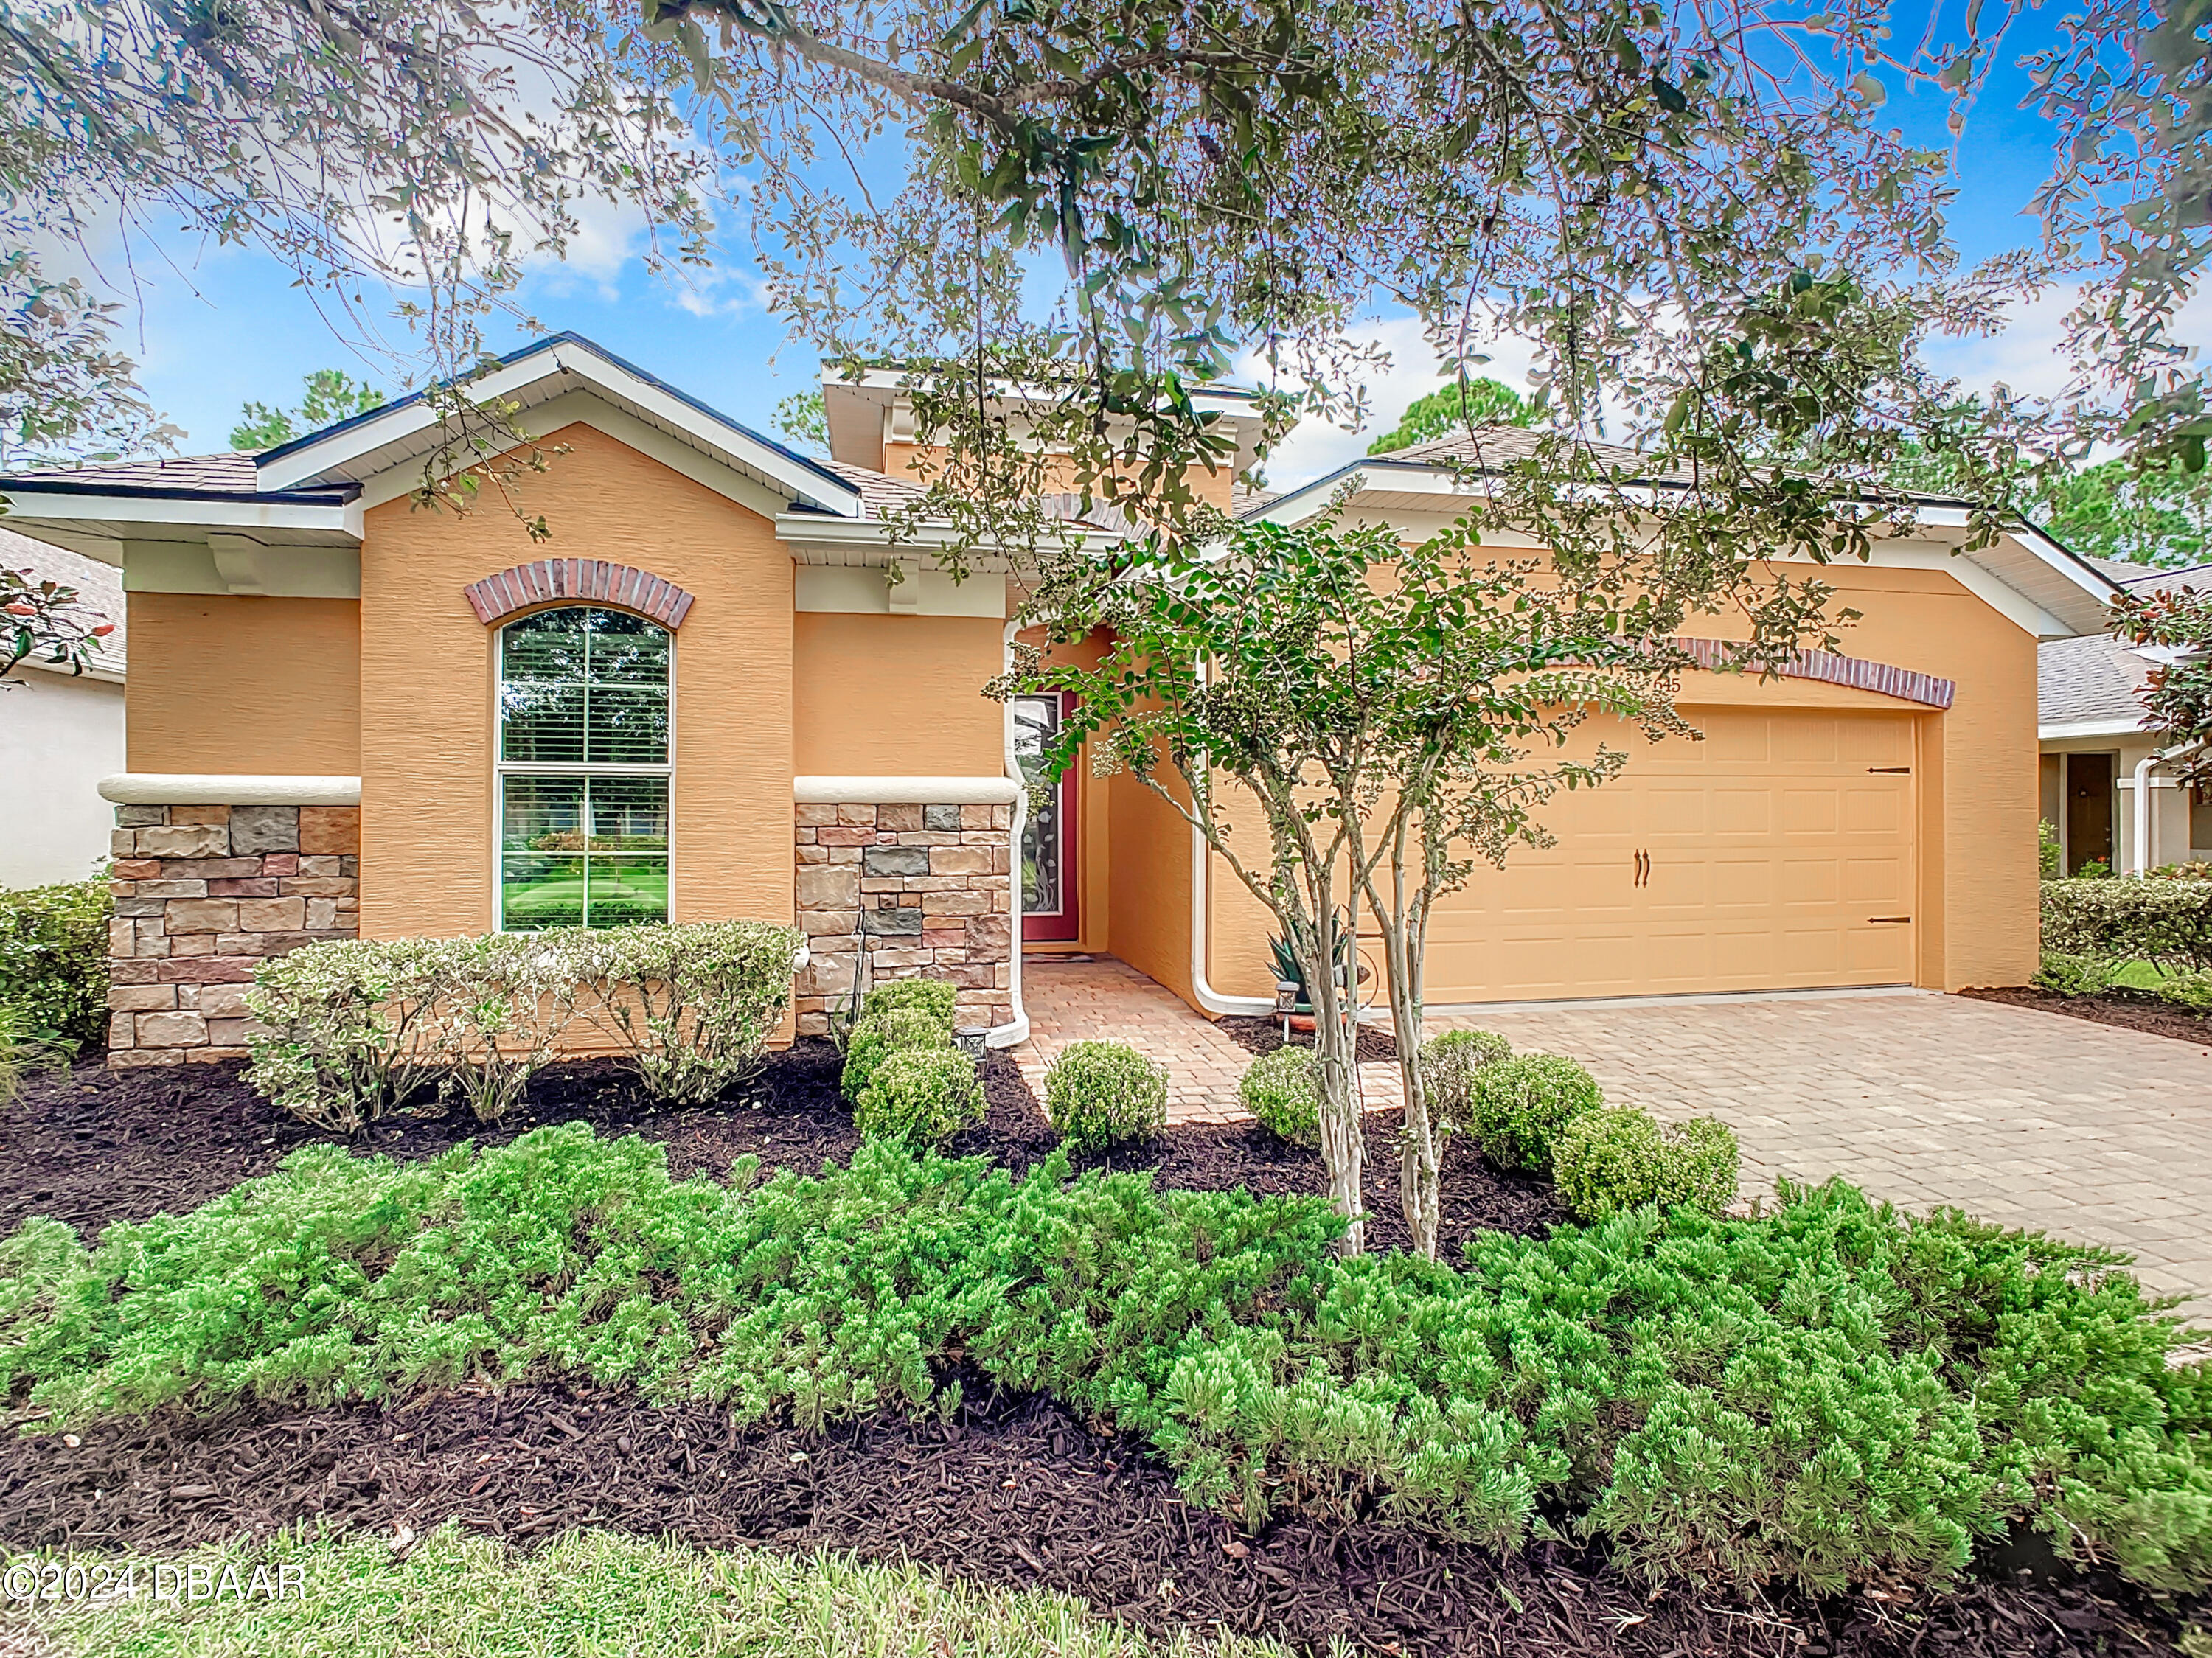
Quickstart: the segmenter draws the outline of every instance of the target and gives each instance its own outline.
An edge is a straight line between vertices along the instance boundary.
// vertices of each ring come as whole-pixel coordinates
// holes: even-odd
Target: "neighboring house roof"
[[[102,640],[90,671],[99,679],[122,679],[127,663],[127,614],[119,570],[67,550],[31,538],[0,525],[0,568],[28,572],[37,580],[55,581],[77,589],[82,607],[114,626],[115,631]],[[28,665],[64,673],[68,671],[33,658]]]
[[[2106,634],[2043,642],[2039,648],[2039,726],[2045,737],[2061,734],[2063,728],[2086,728],[2063,734],[2081,735],[2139,729],[2144,715],[2138,695],[2152,665]]]
[[[2084,559],[2119,586],[2136,592],[2185,591],[2212,591],[2212,562],[2184,567],[2155,567],[2131,562],[2089,557]]]
[[[2156,661],[2105,632],[2074,639],[2044,642],[2039,651],[2039,729],[2046,740],[2124,735],[2143,730],[2147,721],[2140,695]],[[2212,563],[2178,568],[2148,567],[2128,562],[2092,558],[2087,561],[2122,586],[2136,592],[2166,591],[2212,591]]]

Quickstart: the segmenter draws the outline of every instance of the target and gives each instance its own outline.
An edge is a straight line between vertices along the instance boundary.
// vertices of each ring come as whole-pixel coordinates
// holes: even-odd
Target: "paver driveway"
[[[1436,1020],[1431,1026],[1479,1024],[1504,1033],[1519,1051],[1560,1052],[1587,1065],[1614,1102],[1641,1104],[1663,1118],[1714,1114],[1735,1128],[1743,1145],[1745,1193],[1771,1191],[1777,1175],[1812,1182],[1837,1174],[1911,1210],[1951,1203],[1993,1220],[2119,1247],[2136,1254],[2147,1285],[2201,1297],[2191,1311],[2212,1318],[2212,1048],[2029,1010],[1928,993],[1510,1008]],[[1172,1074],[1170,1118],[1182,1121],[1241,1117],[1234,1086],[1249,1055],[1168,992],[1118,961],[1028,964],[1024,991],[1036,1035],[1017,1055],[1035,1087],[1058,1048],[1080,1036],[1119,1036],[1163,1060]],[[1362,1066],[1370,1107],[1395,1104],[1395,1066]]]
[[[1582,1061],[1615,1102],[1641,1104],[1663,1118],[1712,1114],[1736,1129],[1743,1146],[1745,1193],[1771,1189],[1777,1175],[1812,1181],[1839,1174],[1874,1194],[1914,1210],[1951,1203],[1988,1219],[2118,1247],[2135,1254],[2147,1286],[2201,1297],[2191,1312],[2212,1315],[2212,1048],[2045,1012],[1949,996],[1920,994],[1513,1009],[1435,1022],[1496,1029],[1522,1051],[1555,1051]]]

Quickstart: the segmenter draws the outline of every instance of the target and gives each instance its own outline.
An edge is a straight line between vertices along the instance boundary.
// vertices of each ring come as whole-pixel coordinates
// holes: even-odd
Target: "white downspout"
[[[2153,866],[2154,827],[2150,773],[2160,756],[2154,753],[2139,761],[2134,772],[2134,869],[2130,872],[2139,878],[2146,876]]]
[[[1015,717],[1012,701],[1002,705],[1002,735],[1005,773],[1017,786],[1010,829],[1010,941],[1009,988],[1012,1017],[1008,1023],[993,1028],[986,1035],[986,1048],[1002,1048],[1020,1045],[1030,1038],[1030,1022],[1022,995],[1023,938],[1022,842],[1027,816],[1028,791],[1018,762],[1015,744]],[[1011,671],[1018,620],[1008,620],[1002,633],[1003,667]]]
[[[1268,1016],[1275,1011],[1273,999],[1229,996],[1214,989],[1208,977],[1209,906],[1208,902],[1209,847],[1202,830],[1194,824],[1192,829],[1191,903],[1191,981],[1194,997],[1201,1010],[1216,1016]],[[1207,680],[1207,669],[1202,659],[1197,665],[1197,682],[1202,686]]]

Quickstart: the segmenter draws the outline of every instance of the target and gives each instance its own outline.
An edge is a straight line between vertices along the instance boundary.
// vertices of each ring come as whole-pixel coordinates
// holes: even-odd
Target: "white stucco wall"
[[[124,687],[114,681],[76,677],[23,666],[0,689],[0,886],[22,887],[83,879],[107,851],[114,809],[96,793],[100,778],[124,770]]]

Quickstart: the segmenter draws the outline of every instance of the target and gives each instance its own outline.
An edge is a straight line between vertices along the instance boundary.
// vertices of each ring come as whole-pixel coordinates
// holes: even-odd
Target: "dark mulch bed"
[[[1271,1053],[1285,1045],[1280,1019],[1273,1017],[1231,1017],[1217,1021],[1218,1028],[1255,1056]],[[1388,1027],[1363,1023],[1358,1027],[1357,1056],[1360,1062],[1395,1062],[1397,1056],[1394,1034]],[[1291,1041],[1299,1046],[1311,1046],[1313,1038],[1310,1031],[1292,1031]]]
[[[1591,1553],[1545,1544],[1514,1558],[1424,1539],[1378,1523],[1282,1523],[1252,1537],[1181,1502],[1169,1475],[1127,1442],[1097,1435],[1048,1399],[989,1397],[971,1376],[967,1400],[947,1424],[884,1417],[814,1436],[782,1429],[740,1432],[712,1406],[647,1406],[632,1394],[538,1384],[439,1392],[392,1404],[299,1411],[252,1410],[198,1421],[173,1415],[88,1429],[74,1448],[52,1435],[0,1445],[0,1539],[12,1547],[173,1549],[303,1523],[332,1531],[426,1529],[447,1520],[526,1546],[572,1527],[595,1526],[710,1546],[835,1547],[881,1560],[908,1557],[971,1580],[1073,1593],[1100,1612],[1157,1633],[1180,1624],[1270,1634],[1313,1652],[1340,1638],[1380,1654],[1661,1658],[1675,1655],[1990,1658],[2172,1650],[2171,1613],[2105,1580],[2050,1581],[2021,1576],[1920,1598],[1901,1589],[1811,1603],[1790,1595],[1753,1604],[1674,1592],[1652,1599]]]
[[[29,1078],[15,1102],[0,1108],[0,1236],[31,1215],[48,1215],[92,1234],[109,1221],[187,1211],[272,1168],[296,1147],[328,1138],[275,1109],[244,1083],[235,1064],[112,1072],[89,1066]],[[583,1121],[601,1134],[637,1133],[666,1145],[672,1173],[721,1175],[741,1155],[812,1175],[828,1160],[848,1160],[859,1140],[838,1086],[840,1059],[826,1042],[807,1041],[770,1056],[762,1072],[727,1098],[698,1108],[654,1109],[617,1065],[594,1062],[550,1067],[536,1079],[524,1104],[500,1129],[484,1128],[459,1107],[434,1103],[390,1116],[355,1142],[357,1149],[407,1160],[434,1156],[464,1140],[494,1145],[547,1124]],[[1289,1146],[1255,1124],[1176,1127],[1150,1145],[1079,1163],[1157,1169],[1163,1185],[1219,1191],[1243,1186],[1260,1193],[1318,1193],[1326,1188],[1318,1154]],[[1488,1169],[1470,1150],[1455,1151],[1445,1171],[1443,1247],[1452,1254],[1479,1229],[1535,1232],[1568,1217],[1547,1183]],[[994,1052],[985,1062],[986,1122],[948,1143],[956,1155],[988,1155],[1018,1174],[1054,1151],[1058,1140],[1010,1056]],[[1370,1122],[1366,1183],[1373,1248],[1402,1247],[1407,1238],[1397,1196],[1398,1162],[1389,1119],[1381,1113]]]
[[[1969,998],[2035,1009],[2189,1042],[2202,1048],[2212,1048],[2212,1017],[2192,1014],[2150,995],[2132,995],[2124,993],[2101,996],[2065,997],[2036,987],[1968,988],[1958,993]]]

